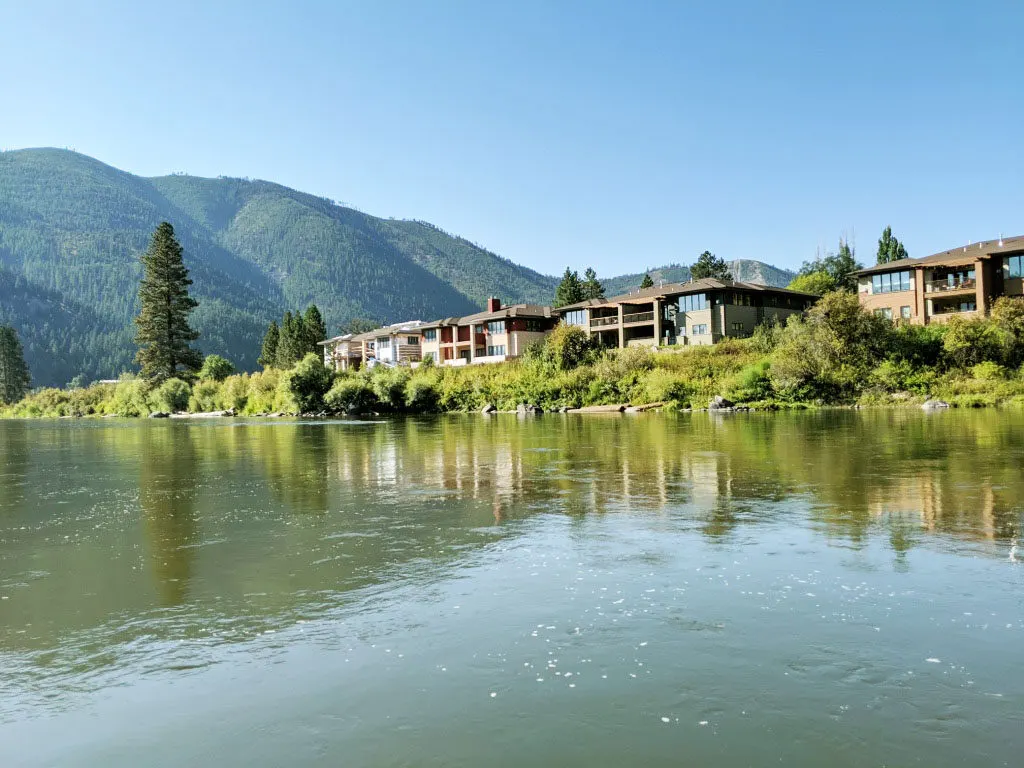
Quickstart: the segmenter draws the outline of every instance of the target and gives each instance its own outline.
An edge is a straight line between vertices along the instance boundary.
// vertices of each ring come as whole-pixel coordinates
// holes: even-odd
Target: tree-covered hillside
[[[606,296],[610,296],[625,293],[640,286],[645,274],[649,274],[655,283],[685,282],[690,279],[690,268],[679,264],[671,264],[644,272],[619,276],[604,280]],[[754,282],[776,287],[785,287],[796,276],[795,272],[777,268],[760,261],[744,259],[727,262],[734,279],[743,282]]]

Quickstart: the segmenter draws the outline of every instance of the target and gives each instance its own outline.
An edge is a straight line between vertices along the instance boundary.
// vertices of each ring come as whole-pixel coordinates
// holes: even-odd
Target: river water
[[[1024,541],[1018,554],[1024,506],[1024,415],[1004,412],[831,411],[784,414],[465,416],[380,421],[0,422],[0,766],[556,765],[861,766],[1021,765],[1024,758]]]

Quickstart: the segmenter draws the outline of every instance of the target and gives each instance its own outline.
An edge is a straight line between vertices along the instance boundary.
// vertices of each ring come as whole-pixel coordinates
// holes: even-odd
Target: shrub
[[[370,378],[370,386],[378,402],[385,407],[396,410],[404,409],[406,402],[405,390],[410,377],[409,369],[400,367],[390,368],[379,366],[372,371]]]
[[[943,339],[943,347],[947,360],[954,366],[961,368],[969,368],[986,361],[1001,362],[1004,354],[1004,341],[1002,333],[993,323],[981,318],[964,319],[959,317],[955,317],[949,320]]]
[[[166,379],[151,395],[151,400],[158,410],[173,412],[183,411],[188,408],[191,389],[185,381],[175,378]]]
[[[247,413],[266,413],[274,410],[277,406],[277,396],[280,382],[281,374],[277,369],[269,368],[261,372],[254,373],[248,377],[247,398],[245,409]]]
[[[590,359],[595,349],[595,344],[583,329],[575,325],[561,323],[545,338],[541,355],[542,359],[558,370],[568,370],[577,367]]]
[[[1015,368],[1024,362],[1024,302],[1020,298],[1003,296],[997,299],[993,304],[991,312],[991,321],[999,333],[1002,349],[1003,362],[1007,365]]]
[[[220,385],[215,381],[207,379],[197,381],[192,389],[192,394],[189,404],[189,408],[194,412],[208,412],[220,409]]]
[[[126,377],[121,379],[116,386],[107,412],[121,416],[134,417],[148,415],[151,409],[148,401],[149,385],[144,380]]]
[[[233,409],[238,412],[245,410],[248,404],[250,381],[247,375],[233,375],[228,377],[221,383],[218,399],[218,407],[225,409]]]
[[[372,389],[361,376],[340,376],[323,398],[326,404],[332,411],[362,411],[369,410],[377,405],[376,397]]]
[[[1006,378],[1007,371],[1003,366],[991,361],[986,361],[972,366],[971,373],[973,378],[984,381],[994,381]]]
[[[219,355],[211,354],[206,357],[200,370],[198,376],[200,380],[210,380],[218,382],[222,381],[236,372],[235,366],[225,358]]]
[[[315,353],[309,353],[282,377],[280,386],[299,413],[303,413],[320,410],[324,407],[324,396],[332,387],[333,373],[323,365],[322,359]]]
[[[770,362],[765,359],[756,363],[746,366],[735,375],[726,390],[727,396],[734,401],[745,403],[770,400],[775,396],[770,377]]]

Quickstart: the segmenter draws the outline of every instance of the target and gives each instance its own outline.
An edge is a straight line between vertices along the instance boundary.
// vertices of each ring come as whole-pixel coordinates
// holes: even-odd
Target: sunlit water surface
[[[988,411],[617,416],[458,417],[360,422],[0,422],[0,765],[178,766],[183,765],[526,765],[863,766],[1020,765],[1024,757],[1024,562],[1017,550],[1024,506],[1024,416]]]

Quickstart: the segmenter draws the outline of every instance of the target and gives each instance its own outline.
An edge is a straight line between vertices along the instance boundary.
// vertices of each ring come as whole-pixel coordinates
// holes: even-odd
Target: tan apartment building
[[[713,344],[725,338],[748,337],[759,324],[772,321],[783,322],[788,316],[804,312],[818,297],[814,295],[752,283],[711,279],[702,279],[684,283],[669,283],[605,299],[596,299],[556,308],[553,312],[565,322],[584,328],[590,336],[606,347],[621,348],[637,345],[660,346]]]
[[[519,304],[502,307],[499,299],[491,298],[485,311],[464,317],[446,319],[424,324],[421,329],[423,335],[422,350],[423,359],[430,357],[436,364],[455,365],[495,363],[521,356],[529,345],[544,338],[557,324],[558,318],[553,315],[550,307],[527,304]]]
[[[422,334],[423,321],[416,320],[393,324],[364,333],[338,336],[318,343],[324,346],[324,362],[327,367],[340,371],[358,368],[366,364],[374,365],[378,363],[389,365],[409,364],[421,360]]]
[[[986,315],[994,299],[1000,296],[1024,296],[1024,235],[970,244],[925,257],[901,260],[873,266],[857,272],[859,301],[865,308],[889,319],[921,324],[949,321],[950,317]]]

